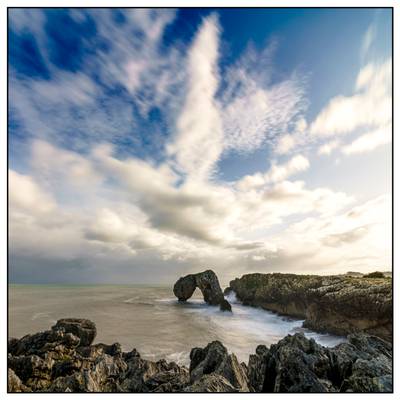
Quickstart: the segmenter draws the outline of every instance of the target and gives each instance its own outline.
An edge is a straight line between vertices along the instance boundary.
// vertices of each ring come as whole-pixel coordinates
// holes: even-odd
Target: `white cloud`
[[[341,143],[339,140],[334,139],[320,146],[318,150],[318,154],[321,155],[328,155],[332,153],[332,151],[339,147]]]
[[[351,96],[338,96],[332,99],[329,103],[318,115],[311,125],[310,130],[312,134],[323,137],[328,137],[334,135],[343,135],[355,131],[356,129],[380,126],[390,123],[391,119],[391,59],[387,59],[383,64],[370,64],[364,67],[359,73],[356,83],[356,93]]]
[[[306,170],[309,168],[310,164],[307,158],[301,155],[296,155],[284,164],[278,164],[275,162],[273,162],[268,172],[264,173],[257,173],[253,175],[247,175],[238,181],[236,185],[241,190],[249,190],[261,187],[269,183],[274,183],[282,181],[293,175],[297,174]]]
[[[366,256],[365,269],[379,261],[383,267],[391,265],[388,252],[390,218],[386,219],[387,198],[360,204],[356,196],[328,187],[309,186],[306,180],[291,180],[297,175],[310,170],[308,145],[318,143],[314,150],[326,155],[341,146],[345,155],[369,151],[390,140],[390,62],[366,65],[358,75],[353,95],[334,98],[311,125],[303,117],[307,106],[304,77],[294,74],[273,81],[272,45],[260,52],[250,50],[221,76],[218,71],[220,39],[218,22],[215,15],[205,19],[188,48],[181,43],[162,48],[164,29],[175,19],[175,11],[155,10],[133,10],[126,13],[128,23],[118,26],[107,10],[82,11],[73,9],[70,15],[78,21],[93,12],[98,36],[109,44],[108,52],[100,49],[86,62],[97,69],[98,82],[85,70],[78,73],[62,73],[44,56],[52,72],[52,80],[22,79],[10,71],[10,105],[32,140],[24,144],[24,164],[29,171],[21,174],[10,169],[10,240],[12,257],[26,257],[32,264],[45,257],[52,266],[52,260],[64,260],[105,276],[117,276],[118,271],[148,273],[153,279],[155,269],[160,274],[183,269],[194,272],[202,265],[214,266],[230,279],[244,270],[275,271],[328,272],[354,267],[355,259]],[[251,152],[268,143],[272,161],[269,170],[260,170],[228,184],[217,180],[218,161],[229,152]],[[157,162],[135,156],[133,142],[142,152],[141,129],[152,138],[151,146],[158,146]],[[140,125],[154,108],[164,114],[153,130]],[[17,31],[30,30],[28,19],[15,14]],[[107,90],[116,86],[122,88],[119,96],[108,96]],[[330,136],[351,134],[351,143]],[[122,154],[119,142],[132,153]],[[37,25],[35,35],[43,35],[42,29]]]
[[[365,33],[363,39],[360,52],[361,58],[363,60],[365,59],[370,51],[371,48],[376,39],[377,30],[376,23],[372,22]]]
[[[306,108],[304,81],[295,74],[285,80],[271,85],[265,76],[254,75],[247,65],[243,65],[245,58],[241,63],[231,68],[226,75],[227,87],[221,100],[221,110],[223,118],[225,137],[225,151],[234,150],[240,152],[249,152],[259,147],[266,142],[273,145],[279,140],[279,136],[289,131],[295,130],[297,126],[301,126],[303,120],[302,116]],[[291,144],[287,140],[286,147]],[[254,68],[262,69],[261,65]],[[268,75],[266,70],[264,74]]]
[[[387,125],[382,128],[379,128],[375,130],[361,135],[351,143],[347,145],[342,148],[342,152],[347,155],[364,153],[372,151],[380,146],[384,145],[391,142],[391,125]]]
[[[266,182],[278,182],[284,180],[290,176],[304,171],[308,169],[310,165],[308,159],[301,155],[297,155],[292,158],[285,164],[281,165],[273,164],[270,169],[270,170],[265,176]]]
[[[9,199],[11,208],[22,209],[33,215],[47,213],[53,210],[57,206],[52,196],[43,191],[42,189],[33,178],[27,175],[20,174],[13,170],[9,170]]]
[[[177,134],[167,148],[168,154],[175,157],[178,169],[196,179],[203,179],[208,177],[213,171],[222,151],[223,141],[223,133],[219,113],[215,99],[215,95],[218,87],[218,74],[217,67],[219,51],[219,29],[216,16],[211,16],[204,20],[201,26],[188,55],[187,65],[189,77],[188,89],[184,106],[177,122]]]

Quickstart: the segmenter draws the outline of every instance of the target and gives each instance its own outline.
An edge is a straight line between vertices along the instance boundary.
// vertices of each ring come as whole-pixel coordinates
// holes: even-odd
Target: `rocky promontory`
[[[173,288],[174,295],[178,298],[179,301],[186,301],[192,296],[196,288],[200,289],[203,295],[205,302],[211,305],[219,305],[222,311],[231,311],[231,306],[227,300],[225,299],[216,274],[211,270],[206,270],[206,271],[194,274],[190,274],[180,278],[175,284]]]
[[[230,282],[230,286],[225,290],[225,294],[233,291],[241,302],[245,305],[256,306],[285,315],[305,319],[303,326],[321,332],[327,332],[340,335],[345,335],[357,332],[364,332],[378,336],[388,341],[392,341],[392,282],[390,278],[379,278],[344,276],[329,276],[282,274],[278,273],[266,274],[255,273],[245,275]]]
[[[361,333],[353,334],[348,337],[348,342],[339,344],[334,348],[326,348],[299,333],[287,336],[269,348],[263,345],[257,347],[254,354],[249,357],[248,364],[241,362],[219,341],[213,341],[203,348],[196,347],[191,350],[189,368],[166,360],[152,361],[143,359],[136,349],[124,353],[119,343],[109,345],[101,343],[93,344],[96,334],[96,325],[89,320],[72,318],[60,320],[49,330],[8,341],[8,392],[15,392],[392,392],[392,344],[377,337]]]

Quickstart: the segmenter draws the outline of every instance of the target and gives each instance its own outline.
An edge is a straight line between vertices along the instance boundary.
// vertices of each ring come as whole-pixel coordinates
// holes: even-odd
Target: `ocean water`
[[[27,334],[49,329],[58,319],[68,317],[88,318],[96,323],[98,332],[95,342],[111,343],[119,342],[125,352],[135,347],[145,359],[156,360],[163,358],[183,364],[188,365],[190,349],[194,347],[202,347],[214,340],[219,340],[242,361],[248,363],[248,358],[259,344],[271,345],[287,335],[302,331],[308,337],[312,337],[320,344],[331,347],[345,340],[345,338],[326,334],[320,334],[301,327],[303,321],[280,316],[264,310],[242,305],[232,296],[226,298],[231,302],[233,314],[221,312],[218,307],[209,306],[203,301],[200,290],[196,289],[194,296],[185,303],[179,303],[174,296],[170,287],[158,287],[123,285],[72,286],[40,285],[9,285],[9,305],[8,320],[9,336],[19,338]]]

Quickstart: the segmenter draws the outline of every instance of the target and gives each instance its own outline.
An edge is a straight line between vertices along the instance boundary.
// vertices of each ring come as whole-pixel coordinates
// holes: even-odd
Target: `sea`
[[[121,344],[123,351],[137,349],[143,358],[151,360],[158,360],[162,358],[184,365],[190,365],[189,352],[194,347],[203,347],[212,341],[219,340],[242,361],[246,362],[259,344],[269,346],[277,342],[288,334],[303,332],[306,337],[313,338],[323,346],[332,347],[346,340],[346,337],[317,333],[302,327],[302,320],[284,317],[262,309],[241,305],[233,294],[226,297],[232,306],[232,313],[220,311],[218,307],[210,306],[205,303],[199,290],[185,303],[178,302],[172,292],[171,287],[163,286],[121,285],[33,285],[9,284],[8,331],[9,337],[19,338],[25,335],[49,329],[58,319],[70,317],[91,319],[96,325],[98,334],[94,342],[110,344],[117,342]]]

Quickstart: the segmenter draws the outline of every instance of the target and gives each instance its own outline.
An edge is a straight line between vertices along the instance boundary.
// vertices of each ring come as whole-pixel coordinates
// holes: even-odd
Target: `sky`
[[[391,270],[392,118],[392,10],[388,9],[34,9],[8,9],[8,53],[9,251],[9,281],[15,283],[171,283],[183,275],[212,268],[223,283],[249,272],[336,274],[348,271],[370,272]]]

